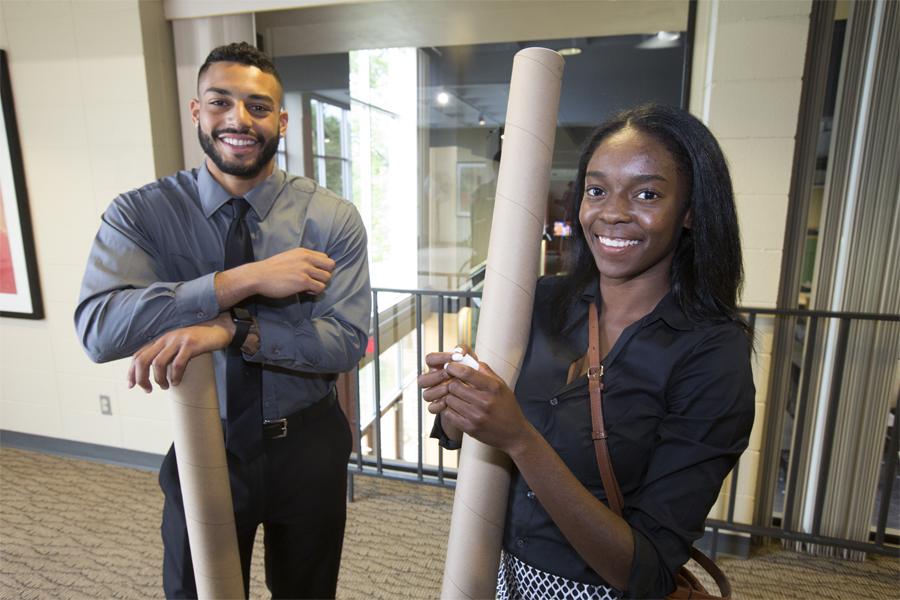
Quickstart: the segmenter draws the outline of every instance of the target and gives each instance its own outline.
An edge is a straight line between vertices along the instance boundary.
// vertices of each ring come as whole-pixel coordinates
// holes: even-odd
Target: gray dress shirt
[[[215,272],[223,270],[225,236],[232,217],[228,193],[212,178],[205,164],[199,169],[183,171],[117,197],[105,212],[88,260],[74,321],[81,342],[92,361],[101,362],[127,357],[165,332],[215,318],[222,310],[216,299],[213,281]],[[263,298],[256,304],[260,338],[259,352],[244,359],[263,365],[263,417],[270,420],[286,416],[319,400],[331,390],[336,374],[349,370],[364,356],[369,330],[371,304],[365,228],[355,207],[311,180],[277,171],[244,196],[252,207],[246,216],[257,261],[300,246],[323,252],[337,263],[327,289],[317,297],[299,293],[282,299]],[[217,350],[214,361],[220,408],[225,416],[225,353]]]

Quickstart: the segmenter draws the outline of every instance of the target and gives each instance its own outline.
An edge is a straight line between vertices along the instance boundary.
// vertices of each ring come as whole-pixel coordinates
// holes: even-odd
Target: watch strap
[[[247,309],[240,307],[232,307],[230,311],[233,323],[235,324],[235,333],[229,345],[232,348],[240,348],[244,343],[253,323],[252,316]]]

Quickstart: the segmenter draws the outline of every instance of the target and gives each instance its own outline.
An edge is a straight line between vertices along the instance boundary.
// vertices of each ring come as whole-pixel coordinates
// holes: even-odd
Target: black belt
[[[324,397],[313,404],[281,419],[267,420],[263,421],[263,439],[274,439],[287,437],[289,424],[292,431],[296,431],[303,423],[316,419],[325,414],[334,404],[336,400],[336,393],[333,387],[330,392]]]

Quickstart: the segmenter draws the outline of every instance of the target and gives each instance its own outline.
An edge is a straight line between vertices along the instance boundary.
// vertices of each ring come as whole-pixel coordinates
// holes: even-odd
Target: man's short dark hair
[[[240,42],[219,46],[211,51],[200,68],[198,74],[198,81],[213,63],[220,62],[233,62],[255,67],[266,73],[272,74],[283,88],[282,81],[272,60],[264,53],[257,48],[245,42]]]

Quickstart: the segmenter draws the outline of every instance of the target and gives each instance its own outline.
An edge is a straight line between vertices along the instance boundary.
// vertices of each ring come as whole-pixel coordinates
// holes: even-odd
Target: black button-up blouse
[[[612,461],[624,498],[624,518],[632,528],[634,539],[633,565],[625,595],[629,597],[662,597],[674,588],[674,572],[688,560],[691,543],[703,535],[705,518],[715,501],[723,481],[747,445],[753,420],[755,392],[750,362],[751,344],[744,330],[734,322],[691,322],[668,293],[648,315],[626,328],[604,360],[603,411]],[[547,440],[582,484],[600,500],[606,501],[591,437],[590,399],[585,375],[566,383],[570,364],[585,354],[587,347],[587,315],[589,303],[596,300],[597,285],[583,294],[571,310],[561,331],[553,325],[559,306],[551,305],[550,292],[560,279],[550,277],[538,281],[529,343],[515,392],[525,416]],[[509,496],[503,544],[505,550],[534,567],[580,582],[608,585],[572,548],[518,472],[514,471]],[[446,439],[437,420],[433,436]]]

